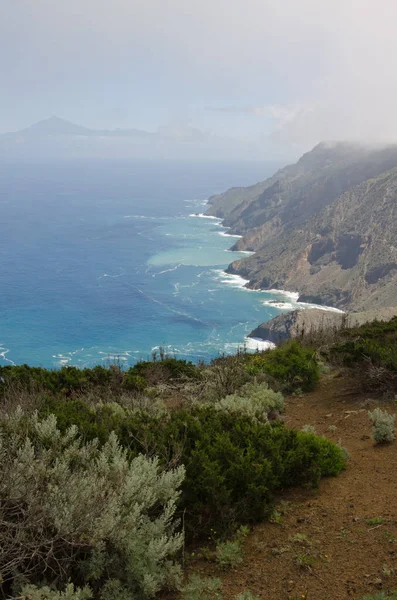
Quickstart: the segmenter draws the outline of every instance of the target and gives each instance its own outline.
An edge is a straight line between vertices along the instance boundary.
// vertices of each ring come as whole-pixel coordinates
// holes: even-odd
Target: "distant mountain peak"
[[[92,131],[85,127],[73,123],[57,116],[52,116],[34,124],[23,130],[21,133],[27,134],[44,135],[89,135]]]

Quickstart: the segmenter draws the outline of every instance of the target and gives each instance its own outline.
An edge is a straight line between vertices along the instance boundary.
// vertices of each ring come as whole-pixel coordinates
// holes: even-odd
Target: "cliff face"
[[[244,189],[238,203],[239,191],[233,190],[212,199],[211,214],[222,216],[233,231],[244,235],[233,248],[256,251],[254,255],[231,264],[228,271],[250,279],[249,288],[276,288],[299,292],[302,300],[356,310],[363,310],[379,306],[393,306],[397,301],[397,147],[373,150],[342,144],[331,146],[320,144],[297,163],[280,171],[266,182]]]
[[[397,316],[397,308],[389,307],[391,308],[381,308],[368,311],[347,314],[316,309],[295,310],[288,313],[279,315],[267,322],[260,325],[250,333],[248,337],[269,341],[277,344],[290,338],[299,337],[311,332],[335,328],[338,329],[342,327],[349,328],[369,323],[375,320],[382,321],[387,321],[396,316]]]

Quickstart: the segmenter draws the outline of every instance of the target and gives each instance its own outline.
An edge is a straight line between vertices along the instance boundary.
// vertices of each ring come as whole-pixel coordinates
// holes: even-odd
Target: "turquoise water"
[[[21,363],[57,367],[66,364],[89,366],[117,359],[126,364],[148,357],[161,345],[172,354],[196,361],[235,351],[246,342],[252,349],[257,346],[256,342],[246,340],[246,335],[258,324],[275,316],[285,305],[275,306],[267,303],[279,299],[285,301],[284,295],[250,291],[243,288],[244,281],[238,277],[225,275],[224,270],[231,261],[246,255],[228,251],[234,240],[217,220],[194,216],[204,211],[207,197],[235,185],[247,185],[270,175],[277,166],[258,164],[206,164],[137,162],[131,163],[68,163],[25,165],[1,165],[0,170],[0,364]]]

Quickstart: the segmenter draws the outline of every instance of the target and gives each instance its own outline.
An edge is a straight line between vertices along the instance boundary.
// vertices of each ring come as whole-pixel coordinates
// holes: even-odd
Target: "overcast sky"
[[[89,127],[134,127],[156,131],[159,126],[184,123],[219,135],[262,140],[266,147],[309,148],[322,139],[346,139],[397,140],[397,0],[0,0],[0,132],[16,130],[54,114]]]

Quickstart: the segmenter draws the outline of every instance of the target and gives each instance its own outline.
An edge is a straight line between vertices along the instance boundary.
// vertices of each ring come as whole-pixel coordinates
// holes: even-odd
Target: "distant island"
[[[52,116],[18,131],[0,134],[0,158],[15,159],[46,158],[105,158],[112,159],[125,158],[179,160],[259,160],[261,153],[258,144],[230,137],[225,137],[193,127],[188,123],[179,123],[160,126],[154,131],[132,128],[95,129],[80,125],[56,116]]]

